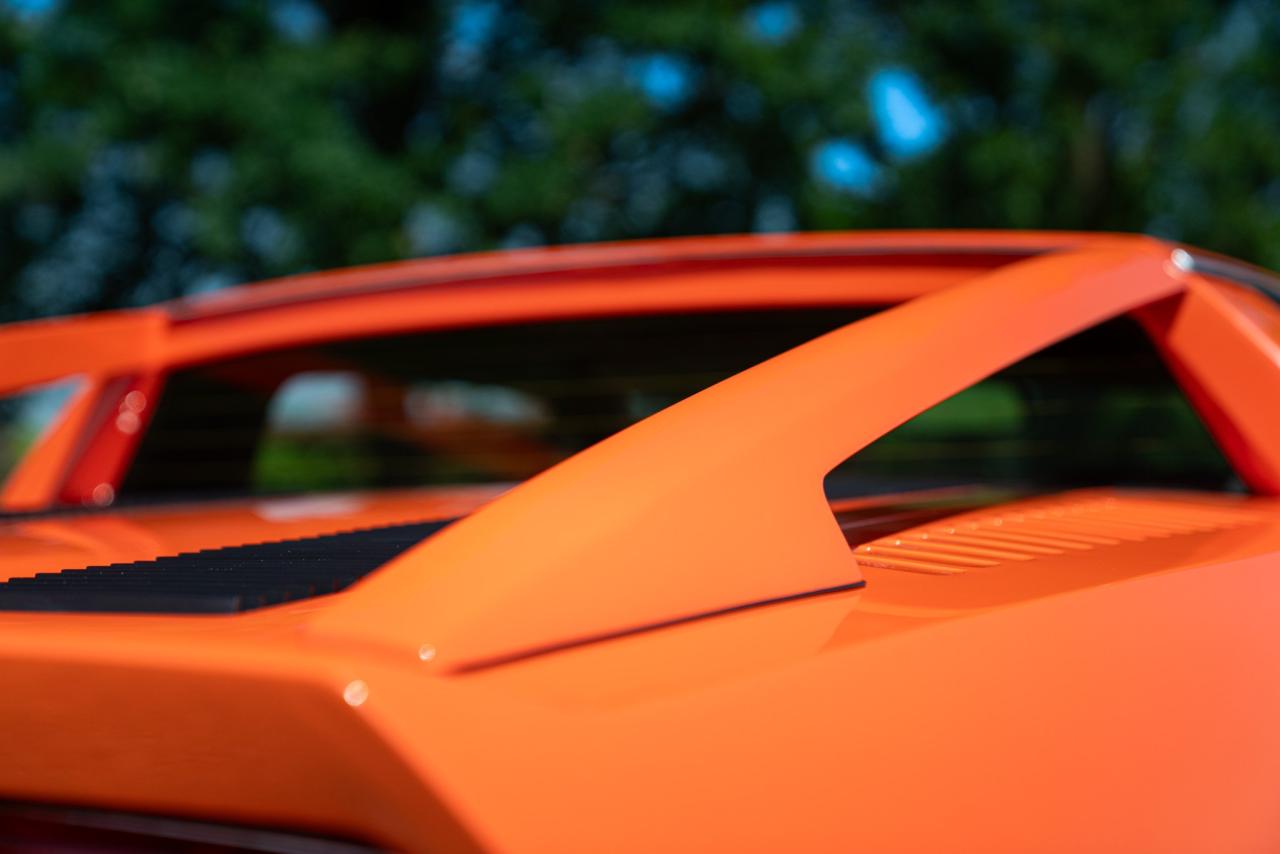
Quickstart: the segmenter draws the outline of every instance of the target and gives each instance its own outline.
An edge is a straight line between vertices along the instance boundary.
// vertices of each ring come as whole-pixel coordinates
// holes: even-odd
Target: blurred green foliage
[[[1280,15],[1271,3],[1176,0],[1139,4],[1111,0],[866,2],[640,3],[357,2],[353,0],[28,0],[0,5],[0,320],[143,303],[236,282],[312,269],[471,249],[682,234],[794,229],[937,227],[1113,229],[1148,231],[1280,267]],[[897,145],[871,100],[870,80],[892,68],[920,86],[904,115],[938,137],[923,150]]]

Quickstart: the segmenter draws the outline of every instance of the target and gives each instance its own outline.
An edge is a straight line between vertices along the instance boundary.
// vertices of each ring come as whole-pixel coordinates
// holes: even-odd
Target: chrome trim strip
[[[1188,271],[1225,280],[1250,287],[1265,293],[1273,299],[1280,300],[1280,277],[1262,269],[1240,262],[1200,253],[1184,247],[1174,252],[1182,252],[1189,263]]]

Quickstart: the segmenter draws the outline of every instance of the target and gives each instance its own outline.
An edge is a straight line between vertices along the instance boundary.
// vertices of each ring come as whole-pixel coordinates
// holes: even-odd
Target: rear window
[[[1076,335],[1031,356],[932,407],[857,453],[827,478],[827,492],[835,498],[881,492],[976,484],[1042,490],[1110,485],[1235,491],[1243,486],[1138,323],[1123,316]]]
[[[429,332],[276,351],[172,373],[123,488],[124,499],[520,481],[686,396],[800,343],[868,315],[865,309],[825,309],[626,317]],[[877,441],[830,475],[826,486],[833,497],[959,484],[998,484],[1032,489],[1124,485],[1225,489],[1238,486],[1229,466],[1137,324],[1123,317],[1053,346],[939,404]]]
[[[810,339],[868,315],[871,310],[842,308],[622,317],[425,332],[277,351],[176,372],[169,379],[120,495],[124,499],[217,493],[271,493],[521,480],[718,381]]]

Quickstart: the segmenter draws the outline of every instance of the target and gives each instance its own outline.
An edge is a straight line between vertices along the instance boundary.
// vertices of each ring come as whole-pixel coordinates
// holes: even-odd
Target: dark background
[[[326,0],[4,0],[0,4],[0,320],[130,305],[311,269],[478,249],[686,234],[806,229],[953,227],[1144,230],[1276,267],[1280,261],[1280,9],[1264,2],[1061,0],[1057,2],[871,2],[653,3],[353,2]]]

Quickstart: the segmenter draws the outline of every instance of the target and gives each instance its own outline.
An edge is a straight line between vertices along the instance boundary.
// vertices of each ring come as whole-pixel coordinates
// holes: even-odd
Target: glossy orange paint
[[[922,251],[933,239],[969,263],[916,261],[858,279],[872,239],[826,236],[784,245],[847,254],[820,273],[789,275],[781,248],[741,297],[733,274],[656,268],[594,296],[551,278],[494,285],[504,301],[486,313],[471,284],[405,290],[417,324],[494,322],[519,316],[746,305],[913,300],[786,353],[681,403],[496,498],[491,493],[350,497],[378,507],[295,506],[291,529],[250,503],[8,522],[8,545],[61,536],[47,556],[130,554],[279,535],[481,508],[344,593],[229,617],[0,614],[0,729],[7,737],[0,796],[325,830],[404,850],[592,851],[706,850],[1273,851],[1280,843],[1280,685],[1273,677],[1280,664],[1280,447],[1276,308],[1170,262],[1169,247],[1143,237],[878,235],[895,252]],[[1124,311],[1139,313],[1254,489],[1254,498],[1102,490],[1012,503],[901,533],[907,540],[953,526],[990,557],[1002,525],[1038,518],[1029,559],[986,560],[953,575],[905,571],[851,554],[821,491],[829,468],[916,413],[1030,352]],[[297,316],[307,335],[335,334],[319,317],[354,305],[401,291],[389,268],[220,298],[203,317],[174,310],[140,362],[118,357],[110,374],[146,373],[202,355],[256,348],[268,320]],[[769,239],[601,249],[621,267],[649,256],[679,266],[712,249],[773,253]],[[558,275],[590,260],[576,250],[536,260]],[[489,261],[463,259],[437,269],[457,276]],[[362,333],[394,323],[379,308]],[[568,278],[607,285],[601,268]],[[1059,510],[1074,522],[1043,522]]]
[[[1256,293],[1241,293],[1241,287],[1216,286],[1197,276],[1171,305],[1154,306],[1146,316],[1148,327],[1174,370],[1178,374],[1241,475],[1260,490],[1270,494],[1280,493],[1280,446],[1273,441],[1280,418],[1280,347],[1275,309]]]

